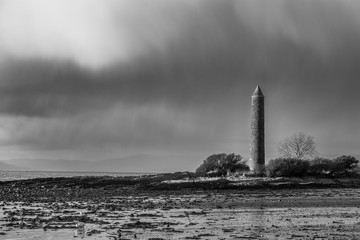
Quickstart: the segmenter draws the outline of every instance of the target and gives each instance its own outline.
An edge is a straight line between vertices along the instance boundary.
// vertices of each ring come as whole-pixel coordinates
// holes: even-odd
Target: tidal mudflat
[[[270,188],[262,189],[179,189],[175,191],[146,189],[127,184],[107,189],[103,187],[86,188],[78,185],[56,188],[50,184],[45,187],[32,188],[30,183],[22,182],[14,182],[1,186],[0,239],[72,239],[76,238],[93,239],[252,239],[360,239],[360,189],[352,188],[274,189]],[[7,192],[9,185],[13,187],[11,193]],[[28,197],[21,201],[22,196]],[[29,192],[24,195],[26,188]]]

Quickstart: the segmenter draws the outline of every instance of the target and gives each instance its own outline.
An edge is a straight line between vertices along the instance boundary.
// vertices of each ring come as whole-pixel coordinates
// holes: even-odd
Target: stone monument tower
[[[265,131],[264,120],[264,96],[259,86],[257,86],[251,98],[252,99],[251,104],[252,104],[251,109],[251,131],[250,154],[250,168],[256,175],[260,175],[264,174],[265,166],[265,134],[264,129]]]

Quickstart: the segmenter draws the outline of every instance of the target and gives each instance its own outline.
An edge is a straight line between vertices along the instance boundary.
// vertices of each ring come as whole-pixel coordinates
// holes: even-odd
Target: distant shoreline
[[[154,174],[162,174],[164,173],[146,172],[128,172],[110,171],[76,171],[58,170],[35,170],[23,169],[25,170],[19,169],[0,169],[0,172],[51,172],[49,173],[54,172],[73,173],[110,173],[129,174],[140,174],[144,175],[149,174],[149,175]]]
[[[5,169],[7,170],[0,170],[0,181],[5,181],[22,180],[40,178],[54,178],[59,177],[92,176],[111,176],[115,177],[120,176],[130,176],[153,175],[159,173],[136,172],[106,172],[96,171],[98,172],[92,171],[44,171],[22,170],[11,170]]]

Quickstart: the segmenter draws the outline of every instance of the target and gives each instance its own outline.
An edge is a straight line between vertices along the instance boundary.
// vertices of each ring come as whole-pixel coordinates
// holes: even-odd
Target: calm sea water
[[[137,176],[150,174],[152,173],[134,173],[112,172],[73,172],[53,171],[0,171],[0,181],[7,181],[25,179],[41,178],[56,177],[64,177],[85,176]]]

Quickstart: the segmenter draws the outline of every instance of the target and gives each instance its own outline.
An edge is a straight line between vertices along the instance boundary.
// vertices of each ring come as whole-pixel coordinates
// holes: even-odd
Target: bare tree
[[[278,148],[281,157],[286,158],[308,159],[316,156],[317,155],[316,146],[312,136],[305,135],[304,133],[297,133],[281,141]]]

